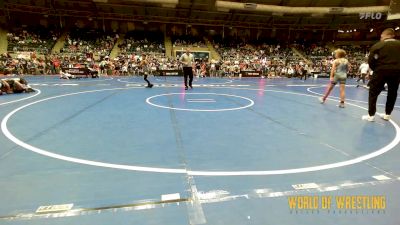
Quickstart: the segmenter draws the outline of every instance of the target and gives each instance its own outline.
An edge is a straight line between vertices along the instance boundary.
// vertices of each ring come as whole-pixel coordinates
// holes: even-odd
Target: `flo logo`
[[[368,20],[369,19],[376,20],[380,20],[383,16],[383,14],[379,12],[377,13],[373,13],[367,12],[369,13],[361,13],[359,14],[359,18],[362,19]]]

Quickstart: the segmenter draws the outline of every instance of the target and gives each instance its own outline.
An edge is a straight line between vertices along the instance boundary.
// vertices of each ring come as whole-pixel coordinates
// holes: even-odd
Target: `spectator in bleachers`
[[[35,29],[30,30],[22,29],[17,29],[11,32],[7,33],[8,45],[8,51],[13,52],[38,52],[44,54],[48,54],[56,42],[59,36],[59,34],[57,31],[49,30],[40,27]]]
[[[63,53],[68,53],[74,56],[86,55],[86,58],[93,58],[95,55],[99,57],[104,57],[109,55],[112,49],[118,38],[118,34],[112,33],[108,33],[92,30],[81,30],[77,29],[70,32],[67,36],[66,41],[64,47],[61,51]]]
[[[156,55],[160,57],[164,56],[165,49],[164,44],[163,35],[157,32],[144,32],[136,31],[127,33],[123,42],[119,46],[122,54],[134,54],[139,55],[144,52],[148,54]]]
[[[206,44],[203,38],[190,35],[182,35],[180,36],[176,36],[172,37],[173,41],[173,46],[176,47],[185,47],[183,48],[191,47],[189,48],[196,47],[206,47]]]

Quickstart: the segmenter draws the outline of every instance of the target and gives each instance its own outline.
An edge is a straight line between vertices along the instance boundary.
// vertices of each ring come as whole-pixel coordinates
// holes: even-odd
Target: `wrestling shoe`
[[[188,88],[189,87],[185,86],[185,90],[188,90]]]
[[[384,113],[376,113],[384,120],[389,121],[390,119],[390,115],[388,115]]]
[[[345,104],[343,103],[339,103],[338,107],[341,108],[345,108]]]
[[[370,122],[374,122],[375,120],[374,116],[367,115],[363,115],[365,116],[362,116],[362,120],[364,120]]]
[[[155,85],[152,84],[148,84],[150,85],[146,86],[146,88],[151,88]]]

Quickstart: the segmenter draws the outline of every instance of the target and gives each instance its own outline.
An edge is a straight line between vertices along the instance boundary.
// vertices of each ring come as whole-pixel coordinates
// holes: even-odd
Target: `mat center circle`
[[[216,93],[169,93],[165,94],[155,95],[146,99],[146,103],[155,107],[172,110],[189,111],[212,112],[230,111],[243,109],[248,108],[254,105],[254,101],[246,97],[236,95]]]

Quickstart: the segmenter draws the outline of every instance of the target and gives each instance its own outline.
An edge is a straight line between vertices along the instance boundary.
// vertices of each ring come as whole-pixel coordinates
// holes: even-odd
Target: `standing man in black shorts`
[[[193,70],[194,58],[193,54],[190,53],[190,49],[188,48],[187,48],[185,53],[182,54],[179,60],[183,65],[184,80],[185,86],[185,90],[188,90],[188,76],[189,78],[189,85],[191,89],[193,89],[192,85],[193,77]]]
[[[380,42],[379,42],[371,47],[368,59],[369,66],[375,72],[369,83],[370,88],[369,93],[369,104],[368,115],[363,116],[362,119],[370,122],[374,121],[374,117],[376,112],[376,105],[377,99],[386,84],[388,85],[388,92],[385,111],[385,114],[378,114],[383,120],[390,120],[390,116],[394,108],[397,97],[397,92],[400,82],[400,41],[395,39],[395,31],[391,27],[382,31]]]
[[[152,88],[153,87],[153,83],[152,85],[148,79],[147,80],[149,73],[150,69],[149,66],[149,62],[148,62],[146,54],[143,53],[142,56],[141,60],[139,66],[140,64],[140,70],[141,68],[143,75],[144,73],[144,80],[146,81],[147,85],[146,87],[148,88]]]

